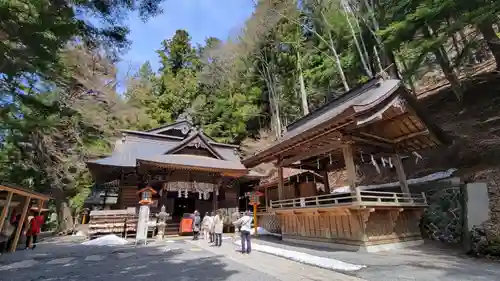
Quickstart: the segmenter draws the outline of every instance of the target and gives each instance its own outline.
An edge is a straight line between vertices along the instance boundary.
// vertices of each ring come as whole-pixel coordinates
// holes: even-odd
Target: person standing
[[[233,223],[235,226],[240,227],[241,247],[241,252],[244,253],[250,254],[251,250],[251,226],[253,221],[253,217],[251,215],[249,211],[247,211],[243,216],[234,222]]]
[[[212,218],[207,211],[204,217],[203,217],[201,229],[203,234],[203,238],[206,242],[207,241],[209,240],[210,226],[211,228]]]
[[[30,223],[29,228],[27,232],[26,239],[26,249],[28,249],[30,245],[30,239],[32,242],[32,250],[36,248],[37,237],[41,230],[41,228],[44,222],[44,217],[41,215],[36,215],[31,219]]]
[[[215,216],[214,212],[211,212],[210,219],[211,217],[210,222],[209,229],[210,243],[214,243],[215,240],[214,225],[215,227],[214,222]]]
[[[195,211],[193,217],[193,226],[192,224],[193,232],[193,240],[198,240],[200,229],[201,223],[201,219],[198,211]]]
[[[214,221],[214,228],[215,242],[215,246],[216,246],[220,247],[222,243],[223,222],[223,220],[222,215],[220,211],[220,209],[215,216]]]

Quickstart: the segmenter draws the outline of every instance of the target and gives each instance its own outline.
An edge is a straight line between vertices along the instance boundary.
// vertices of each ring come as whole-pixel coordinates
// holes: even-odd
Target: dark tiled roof
[[[284,141],[290,139],[323,123],[339,115],[351,107],[361,106],[369,104],[383,97],[391,94],[398,89],[401,83],[401,80],[380,80],[375,78],[357,88],[353,89],[343,96],[328,103],[323,106],[291,124],[287,127],[287,131],[279,141]]]
[[[144,161],[145,162],[149,162],[174,166],[193,167],[219,170],[246,171],[247,169],[239,162],[228,161],[219,159],[202,156],[193,155],[173,154],[166,155],[154,155],[138,159],[138,162]]]

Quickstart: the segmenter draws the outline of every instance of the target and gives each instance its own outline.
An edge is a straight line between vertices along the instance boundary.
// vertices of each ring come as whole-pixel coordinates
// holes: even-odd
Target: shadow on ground
[[[109,281],[118,280],[122,281],[143,280],[188,280],[211,280],[215,281],[232,280],[232,276],[241,272],[228,268],[227,264],[221,261],[220,257],[203,251],[196,251],[179,242],[179,245],[164,246],[148,246],[144,247],[124,246],[115,247],[103,246],[98,247],[79,245],[42,245],[34,251],[22,251],[7,255],[0,256],[0,279],[13,281],[22,280],[35,280],[39,281],[48,280],[54,281],[59,280],[105,280]]]
[[[433,241],[426,241],[424,245],[410,248],[374,253],[353,252],[309,246],[306,247],[298,244],[283,241],[275,237],[262,236],[254,240],[258,244],[280,247],[288,250],[292,250],[360,265],[368,266],[360,271],[345,273],[372,281],[399,281],[403,280],[426,281],[432,281],[436,280],[445,281],[491,281],[500,280],[500,268],[499,263],[491,261],[469,257],[458,250],[446,246],[441,243]]]

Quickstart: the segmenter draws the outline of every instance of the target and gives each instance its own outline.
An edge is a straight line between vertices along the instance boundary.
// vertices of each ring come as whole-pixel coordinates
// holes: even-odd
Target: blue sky
[[[246,19],[250,16],[253,11],[253,0],[164,0],[162,6],[164,13],[143,23],[136,15],[131,15],[127,22],[130,32],[129,39],[133,42],[130,50],[122,56],[122,60],[119,64],[119,79],[122,80],[128,73],[132,72],[145,61],[149,60],[155,70],[158,68],[158,58],[155,51],[160,48],[162,40],[169,38],[174,34],[177,29],[184,29],[188,31],[192,38],[192,43],[203,43],[206,37],[213,36],[223,40],[236,33],[243,25]]]

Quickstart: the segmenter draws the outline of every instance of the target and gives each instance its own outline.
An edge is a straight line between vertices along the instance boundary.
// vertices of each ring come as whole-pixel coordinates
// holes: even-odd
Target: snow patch
[[[457,171],[457,169],[453,168],[445,171],[437,172],[420,178],[408,179],[407,182],[409,185],[416,184],[420,184],[439,180],[444,179],[451,177],[453,173]],[[399,182],[393,182],[389,183],[375,185],[359,186],[359,190],[368,190],[380,188],[395,187],[401,186]],[[350,193],[350,186],[344,186],[342,187],[336,188],[330,193]]]
[[[77,233],[72,234],[72,236],[76,236],[85,237],[87,236],[84,232],[80,231],[75,232]]]
[[[269,235],[281,237],[281,235],[280,234],[272,233],[261,227],[257,227],[257,234],[260,235]],[[255,235],[255,228],[252,228],[251,233],[251,235]]]
[[[128,244],[128,241],[113,234],[109,234],[95,239],[83,242],[82,245],[97,246],[107,246],[124,245]]]
[[[365,265],[357,265],[343,262],[338,260],[316,256],[305,253],[269,246],[252,243],[252,250],[254,250],[296,261],[302,263],[323,268],[332,270],[345,271],[355,271],[360,269],[366,267]],[[235,244],[241,246],[241,242],[236,240]]]

